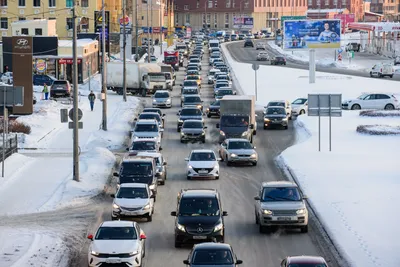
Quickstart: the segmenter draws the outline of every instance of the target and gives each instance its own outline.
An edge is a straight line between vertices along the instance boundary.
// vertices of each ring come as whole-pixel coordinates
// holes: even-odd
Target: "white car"
[[[11,72],[5,72],[1,77],[1,81],[6,84],[13,84],[13,73]]]
[[[257,56],[257,61],[269,61],[270,59],[269,54],[267,52],[261,51],[263,52],[259,52],[259,54]]]
[[[91,267],[110,264],[124,264],[127,266],[137,267],[142,266],[144,255],[145,257],[145,244],[146,236],[144,232],[136,222],[128,221],[104,221],[99,227],[95,235],[89,234],[88,237],[91,241],[88,252],[88,266]]]
[[[138,120],[136,123],[134,128],[132,132],[132,140],[141,139],[153,139],[157,141],[159,143],[161,143],[161,140],[163,129],[160,128],[158,123],[157,120]]]
[[[377,77],[382,78],[386,76],[393,78],[394,73],[395,71],[393,65],[389,63],[381,63],[373,66],[370,72],[370,77]]]
[[[263,43],[257,43],[256,46],[256,50],[265,50],[266,49],[266,45]]]
[[[289,117],[290,121],[292,118],[292,108],[290,102],[286,100],[272,100],[274,101],[270,101],[267,106],[264,106],[264,110],[265,109],[263,113],[265,116],[267,108],[271,106],[280,106],[285,108],[286,112]]]
[[[208,84],[213,84],[216,78],[215,79],[215,74],[220,72],[220,70],[218,69],[213,69],[215,68],[211,69],[210,70],[208,74]]]
[[[118,220],[124,217],[146,218],[148,222],[152,221],[152,217],[154,212],[154,196],[151,192],[147,184],[139,183],[125,183],[120,185],[116,193],[111,195],[114,199],[112,207],[112,220]]]
[[[355,99],[346,100],[342,102],[342,109],[354,110],[367,109],[376,109],[381,110],[383,109],[388,110],[399,109],[399,102],[395,95],[391,93],[365,93]]]
[[[184,160],[187,161],[187,179],[189,180],[193,178],[206,177],[211,177],[219,180],[219,162],[221,159],[217,157],[213,150],[203,149],[201,150],[194,150],[190,153],[189,157]]]
[[[308,99],[306,98],[299,98],[295,100],[291,103],[292,109],[292,116],[296,116],[306,114],[308,110]]]
[[[232,165],[232,163],[250,163],[254,166],[256,166],[258,161],[258,154],[256,151],[254,146],[248,140],[244,139],[239,139],[231,138],[225,140],[221,145],[219,152],[221,159],[226,161],[228,166]]]

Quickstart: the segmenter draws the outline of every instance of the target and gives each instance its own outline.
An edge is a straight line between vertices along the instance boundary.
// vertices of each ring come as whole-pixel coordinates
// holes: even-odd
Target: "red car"
[[[288,257],[287,257],[282,261],[280,266],[283,267],[328,267],[328,265],[324,258],[317,256],[290,256]]]

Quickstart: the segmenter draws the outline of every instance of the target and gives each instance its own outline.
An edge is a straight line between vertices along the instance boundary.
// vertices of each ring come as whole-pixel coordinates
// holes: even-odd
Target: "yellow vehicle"
[[[185,80],[195,80],[197,83],[200,88],[201,86],[201,81],[202,79],[200,75],[187,75],[185,78]]]

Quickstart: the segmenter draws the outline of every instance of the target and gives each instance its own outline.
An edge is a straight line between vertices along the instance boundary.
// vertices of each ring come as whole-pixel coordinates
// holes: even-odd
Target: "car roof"
[[[137,139],[134,139],[132,142],[132,143],[137,142],[153,142],[157,143],[157,141],[155,139],[151,138],[141,138]]]
[[[179,195],[183,198],[186,197],[215,197],[218,193],[216,189],[182,189]]]
[[[228,142],[245,142],[250,143],[250,141],[246,139],[238,138],[230,138],[225,140]]]
[[[136,223],[137,222],[129,221],[105,221],[99,226],[104,227],[133,227]]]
[[[188,119],[190,120],[186,120],[182,123],[186,124],[184,123],[191,122],[202,123],[201,120]]]
[[[153,162],[153,159],[148,158],[144,157],[132,156],[128,156],[124,158],[122,162]]]
[[[161,109],[159,108],[144,108],[142,111],[142,112],[152,110],[156,110],[161,112]]]
[[[286,102],[286,100],[271,100],[271,102],[270,100],[268,104],[274,102]]]
[[[157,124],[158,126],[158,122],[156,120],[150,119],[141,119],[137,121],[136,124]]]
[[[288,263],[326,263],[326,262],[323,257],[317,256],[307,256],[303,255],[305,256],[292,256],[288,257]]]
[[[187,109],[191,109],[200,110],[197,106],[186,106],[181,109],[182,110]]]
[[[141,183],[122,183],[124,184],[120,184],[119,187],[122,188],[147,188],[148,186],[147,184]]]
[[[262,185],[264,187],[294,187],[298,188],[297,184],[293,183],[295,182],[285,181],[273,181],[269,182],[263,182]]]
[[[157,112],[143,112],[139,114],[139,118],[141,115],[150,115],[159,116],[160,118],[160,114]]]
[[[285,109],[285,107],[279,106],[269,106],[267,108],[269,109],[272,108],[270,109],[275,108]]]
[[[198,94],[192,94],[188,95],[185,95],[184,98],[195,97],[200,97],[200,98],[202,97]]]
[[[214,151],[210,149],[194,149],[196,150],[192,150],[191,153],[197,153],[206,152],[210,152],[214,153]]]
[[[156,158],[161,157],[162,154],[157,152],[140,152],[135,156],[140,157],[151,157]]]
[[[205,242],[206,243],[202,243],[194,245],[193,249],[199,250],[206,249],[222,249],[231,250],[231,246],[229,244],[223,243]]]
[[[160,93],[169,93],[169,91],[167,90],[157,90],[155,93],[155,94]]]

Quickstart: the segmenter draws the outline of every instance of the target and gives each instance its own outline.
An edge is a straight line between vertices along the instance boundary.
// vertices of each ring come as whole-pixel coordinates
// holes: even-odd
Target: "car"
[[[137,218],[146,218],[150,222],[154,213],[154,196],[151,192],[147,184],[139,183],[126,183],[119,186],[116,193],[109,195],[114,198],[112,206],[112,212],[111,216],[112,220],[119,220],[122,218],[132,217]]]
[[[282,56],[275,56],[270,59],[271,65],[286,65],[286,58]]]
[[[1,82],[7,84],[13,84],[13,72],[5,72],[1,77]]]
[[[228,87],[224,88],[226,87],[222,87],[218,89],[219,90],[215,92],[215,99],[217,100],[221,100],[224,96],[229,95],[236,95],[236,93],[232,88]]]
[[[290,121],[292,118],[292,108],[290,102],[286,100],[273,100],[268,103],[267,106],[264,106],[264,116],[266,113],[266,111],[268,107],[273,106],[275,107],[280,106],[285,108],[286,112],[286,113],[289,117]]]
[[[292,109],[292,116],[296,116],[306,114],[308,110],[308,99],[306,98],[298,98],[291,103]]]
[[[183,122],[180,133],[180,142],[183,143],[190,141],[200,141],[203,143],[207,142],[206,141],[206,134],[205,129],[207,129],[207,127],[199,120],[187,120]]]
[[[181,94],[181,104],[183,101],[185,96],[190,95],[199,95],[200,92],[198,87],[184,87],[183,89],[182,87]]]
[[[137,222],[127,221],[106,221],[101,223],[95,235],[89,234],[87,237],[90,241],[88,252],[88,266],[93,267],[102,265],[123,264],[127,266],[137,267],[142,266],[144,255],[145,257],[145,241],[147,237]]]
[[[160,113],[154,112],[146,112],[144,113],[140,113],[138,117],[134,119],[134,121],[143,120],[155,120],[159,123],[159,127],[162,128],[164,128],[164,122],[159,114]]]
[[[125,149],[129,152],[130,157],[131,156],[134,156],[141,152],[158,152],[162,150],[162,149],[157,141],[153,139],[135,139],[137,140],[133,140],[131,146]]]
[[[190,62],[190,60],[195,59],[200,59],[200,55],[193,54],[188,57],[188,62]]]
[[[200,72],[201,71],[196,70],[198,71],[194,70],[191,70],[186,72],[186,76],[193,75],[201,75]]]
[[[207,177],[212,178],[219,179],[219,162],[221,159],[216,157],[214,151],[206,149],[195,150],[191,151],[190,156],[184,160],[187,161],[187,179],[190,180],[193,178]]]
[[[254,146],[248,140],[244,139],[234,138],[230,138],[223,141],[219,150],[219,155],[222,161],[226,161],[227,165],[230,166],[234,163],[249,163],[256,167],[258,160],[258,154],[256,151]]]
[[[238,40],[244,40],[245,36],[244,34],[238,34]]]
[[[172,98],[170,92],[166,90],[157,90],[152,97],[152,106],[155,107],[166,107],[171,108],[172,106]]]
[[[356,99],[352,99],[346,100],[342,102],[342,109],[356,110],[365,109],[374,109],[383,110],[381,109],[390,110],[399,109],[399,101],[394,93],[375,93],[364,93]]]
[[[246,39],[244,43],[244,47],[246,48],[247,47],[254,47],[254,44],[252,40],[250,39]]]
[[[220,100],[215,100],[217,101],[212,102],[208,108],[206,110],[207,117],[210,118],[213,116],[219,117],[220,115]]]
[[[219,53],[215,52],[213,52],[210,54],[209,61],[209,65],[212,66],[213,62],[215,59],[219,59],[221,58],[221,54],[218,52]]]
[[[214,94],[216,94],[216,93],[220,88],[224,88],[229,87],[231,86],[230,82],[225,80],[221,80],[223,81],[219,81],[215,83],[214,88]]]
[[[256,50],[266,50],[266,46],[265,43],[262,43],[260,42],[256,44]]]
[[[263,182],[259,190],[258,195],[254,197],[255,201],[255,221],[259,226],[260,233],[267,232],[272,226],[280,226],[290,228],[300,228],[302,233],[308,233],[308,210],[304,200],[307,198],[301,194],[296,184],[288,181],[274,181],[272,182]]]
[[[193,64],[197,64],[199,68],[199,70],[202,70],[201,61],[201,59],[197,58],[193,58],[195,59],[190,59],[189,63],[188,64],[188,65]]]
[[[198,84],[196,80],[184,80],[182,84],[179,85],[183,88],[184,87],[198,87]]]
[[[345,48],[346,53],[347,52],[352,51],[356,52],[360,52],[361,44],[359,43],[348,43]]]
[[[50,97],[54,98],[59,97],[69,97],[71,96],[71,92],[72,90],[69,81],[65,80],[57,80],[53,82],[53,83],[50,90]]]
[[[266,52],[260,52],[257,56],[257,61],[269,61],[270,59],[269,54]]]
[[[203,111],[203,102],[200,96],[201,95],[185,95],[181,104],[182,107],[193,106],[194,106]]]
[[[228,81],[228,82],[231,86],[232,82],[230,76],[224,73],[220,72],[221,73],[216,74],[215,83],[226,81]]]
[[[210,267],[215,266],[236,267],[244,262],[238,259],[232,248],[229,244],[216,243],[210,242],[205,243],[197,244],[191,250],[187,259],[182,262],[191,267]]]
[[[148,151],[146,152],[140,152],[136,155],[139,157],[150,157],[155,159],[156,163],[156,170],[158,175],[157,179],[159,184],[161,185],[165,185],[165,181],[167,180],[167,163],[161,153],[159,153],[152,151]]]
[[[303,255],[301,256],[290,256],[283,259],[280,266],[283,267],[293,267],[291,266],[300,267],[328,267],[328,265],[325,259],[319,256],[309,256]]]
[[[215,77],[216,74],[220,72],[220,70],[219,69],[215,69],[213,68],[209,70],[208,77],[208,84],[213,84],[216,78]]]
[[[218,66],[218,69],[222,72],[220,73],[225,73],[229,75],[230,71],[229,72],[229,68],[221,66]]]
[[[264,114],[263,126],[264,130],[272,127],[278,127],[276,126],[283,127],[284,129],[288,129],[288,121],[289,117],[284,107],[280,106],[271,106],[267,107]]]
[[[154,62],[153,63],[158,61],[157,57],[153,55],[151,55],[150,58],[150,62]],[[146,56],[144,62],[148,62],[148,56]]]
[[[211,47],[209,50],[210,55],[214,53],[215,53],[221,56],[221,51],[220,47]]]
[[[177,200],[177,210],[171,212],[171,216],[175,217],[175,247],[179,248],[185,243],[189,243],[213,241],[224,243],[225,239],[225,230],[224,217],[228,215],[227,211],[223,211],[219,193],[216,189],[183,189],[178,193]]]
[[[159,108],[144,108],[142,111],[142,113],[151,112],[155,112],[159,114],[162,118],[164,124],[165,117],[165,114],[163,114],[161,109]]]
[[[185,80],[192,80],[196,81],[198,86],[201,87],[201,83],[202,79],[200,75],[189,75],[185,77]]]
[[[47,75],[42,75],[37,74],[33,75],[33,85],[38,86],[43,86],[45,84],[49,86],[51,86],[56,79],[57,81],[57,79],[51,76]]]
[[[399,64],[400,64],[400,56],[397,56],[394,60],[394,64],[395,66]]]
[[[181,128],[182,125],[184,121],[190,119],[194,119],[202,121],[204,123],[203,113],[199,108],[195,107],[183,107],[177,114],[177,116],[179,116],[177,123],[177,132],[180,132]]]
[[[198,64],[194,63],[189,63],[187,66],[187,71],[190,70],[196,70],[200,71],[201,70]]]
[[[132,132],[132,140],[141,139],[153,139],[157,141],[159,143],[161,143],[161,137],[162,133],[164,130],[159,127],[159,122],[156,122],[158,121],[154,119],[152,120],[138,120],[136,123]]]
[[[393,78],[395,72],[392,64],[390,63],[380,63],[373,66],[370,72],[370,77],[377,77],[382,78],[386,76]]]

